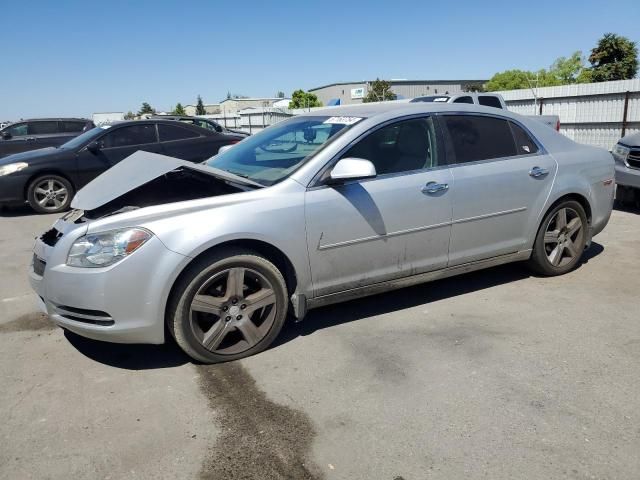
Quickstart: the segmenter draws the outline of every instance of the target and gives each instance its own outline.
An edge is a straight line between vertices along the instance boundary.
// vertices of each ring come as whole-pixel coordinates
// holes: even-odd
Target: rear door
[[[162,153],[158,139],[155,123],[142,123],[117,126],[107,129],[105,134],[96,140],[100,147],[96,152],[92,152],[85,147],[78,152],[78,182],[81,187],[109,168],[135,152],[140,150],[155,153]]]
[[[166,155],[193,162],[201,162],[217,154],[218,151],[221,146],[229,143],[228,139],[221,138],[219,134],[209,134],[198,129],[180,125],[180,121],[173,124],[158,124],[158,129],[161,146],[161,152]]]
[[[449,260],[451,266],[511,253],[530,248],[532,226],[536,224],[550,192],[558,166],[555,161],[523,126],[503,117],[475,114],[444,114],[440,116],[451,153],[448,157],[455,185],[452,191],[453,214]]]
[[[30,150],[35,149],[59,146],[66,141],[65,136],[59,132],[59,122],[55,120],[43,120],[39,121],[28,121],[28,128],[27,143],[32,146]]]

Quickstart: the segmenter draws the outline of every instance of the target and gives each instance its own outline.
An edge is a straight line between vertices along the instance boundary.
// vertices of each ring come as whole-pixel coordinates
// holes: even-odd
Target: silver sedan
[[[474,105],[418,104],[373,104],[333,108],[290,118],[240,142],[199,166],[154,153],[136,152],[78,192],[68,213],[36,241],[30,279],[44,310],[56,324],[84,336],[105,341],[133,343],[163,343],[167,330],[190,356],[201,362],[218,362],[245,357],[267,348],[279,334],[288,315],[298,322],[312,308],[505,263],[523,261],[541,275],[561,275],[577,266],[592,237],[605,228],[611,213],[614,189],[614,163],[610,152],[577,144],[537,121],[506,112]]]

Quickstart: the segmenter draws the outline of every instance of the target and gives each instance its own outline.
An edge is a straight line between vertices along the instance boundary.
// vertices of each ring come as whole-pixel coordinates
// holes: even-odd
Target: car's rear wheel
[[[199,260],[182,276],[175,288],[167,313],[167,323],[172,334],[180,347],[195,360],[207,363],[217,363],[246,357],[266,349],[277,336],[285,322],[287,311],[287,288],[282,274],[268,259],[251,252],[236,250],[219,253]]]
[[[56,175],[48,174],[36,178],[29,184],[27,192],[27,201],[34,210],[40,213],[58,213],[64,211],[69,207],[74,194],[74,190],[72,185],[66,178]]]
[[[587,239],[588,229],[588,222],[586,214],[581,204],[572,200],[562,202],[548,212],[543,221],[537,235],[529,264],[535,272],[549,276],[561,275],[570,271],[577,265],[584,251]]]

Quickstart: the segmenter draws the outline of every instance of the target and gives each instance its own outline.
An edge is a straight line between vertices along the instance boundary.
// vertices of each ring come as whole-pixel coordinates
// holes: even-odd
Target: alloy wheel
[[[203,347],[212,352],[224,355],[229,355],[241,353],[255,346],[268,334],[276,318],[276,295],[272,285],[262,274],[251,268],[233,267],[218,272],[203,283],[196,293],[190,304],[190,325],[193,333]]]
[[[35,186],[34,193],[35,199],[40,207],[46,210],[58,210],[67,202],[69,195],[67,188],[60,182],[54,179],[44,179]]]
[[[566,207],[558,210],[548,223],[544,235],[544,245],[547,258],[550,264],[555,267],[562,267],[573,261],[582,254],[582,250],[584,231],[583,224],[580,215],[572,208]]]

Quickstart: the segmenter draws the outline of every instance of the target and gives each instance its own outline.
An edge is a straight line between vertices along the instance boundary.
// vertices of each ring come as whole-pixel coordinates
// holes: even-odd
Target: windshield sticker
[[[341,116],[339,117],[330,117],[322,123],[327,124],[335,124],[352,125],[363,119],[360,117],[353,117]]]
[[[437,102],[447,102],[447,101],[449,97],[438,97],[440,98],[436,98],[432,101]]]

